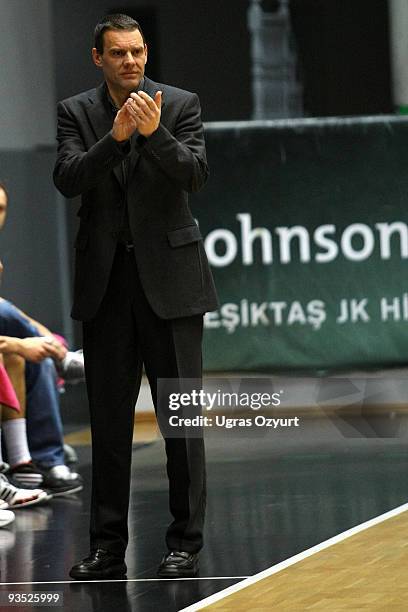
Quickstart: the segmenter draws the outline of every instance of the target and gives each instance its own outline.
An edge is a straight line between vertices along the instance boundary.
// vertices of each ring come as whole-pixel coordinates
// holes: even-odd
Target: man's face
[[[0,190],[0,229],[2,229],[4,225],[6,219],[7,207],[8,202],[7,201],[7,196],[5,192],[1,187]]]
[[[110,89],[116,92],[126,92],[126,94],[137,88],[144,74],[145,66],[147,59],[147,46],[143,44],[143,40],[139,30],[128,31],[116,30],[109,30],[104,32],[103,39],[103,54],[97,52],[96,48],[91,49],[94,62],[99,68],[102,68],[105,79]]]

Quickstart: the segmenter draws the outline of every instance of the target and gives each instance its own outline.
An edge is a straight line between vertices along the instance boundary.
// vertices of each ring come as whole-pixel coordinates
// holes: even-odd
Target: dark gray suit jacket
[[[75,243],[76,250],[73,318],[86,321],[95,315],[106,289],[115,251],[125,202],[128,201],[129,221],[135,247],[135,255],[142,285],[149,303],[159,317],[167,319],[193,315],[216,309],[218,305],[215,289],[199,229],[193,218],[188,205],[188,193],[200,190],[206,181],[208,174],[199,101],[196,94],[152,81],[145,76],[143,88],[152,98],[159,89],[163,92],[161,122],[159,128],[147,139],[135,133],[128,144],[118,144],[110,134],[113,121],[105,102],[104,85],[58,103],[58,154],[54,172],[55,185],[65,197],[83,196],[79,212],[80,226]],[[126,194],[123,180],[121,162],[130,155]]]

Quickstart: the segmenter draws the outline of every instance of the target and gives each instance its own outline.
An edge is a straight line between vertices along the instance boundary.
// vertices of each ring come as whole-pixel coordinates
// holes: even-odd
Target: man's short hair
[[[7,200],[7,202],[9,198],[9,194],[6,186],[5,183],[0,180],[0,190],[3,190],[6,195]]]
[[[103,54],[103,36],[105,31],[114,30],[121,30],[128,31],[139,30],[143,40],[143,43],[146,44],[145,38],[141,28],[138,22],[129,16],[124,14],[111,14],[106,16],[96,25],[94,35],[95,47],[98,53]]]

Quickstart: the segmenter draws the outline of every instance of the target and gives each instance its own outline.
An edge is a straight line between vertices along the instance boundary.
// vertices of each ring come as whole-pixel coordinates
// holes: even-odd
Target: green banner
[[[192,209],[201,230],[219,294],[221,307],[217,312],[205,315],[204,367],[208,370],[243,370],[254,371],[302,368],[314,369],[388,366],[406,363],[408,356],[408,120],[400,117],[358,118],[212,124],[205,126],[211,176],[205,189],[192,198]]]

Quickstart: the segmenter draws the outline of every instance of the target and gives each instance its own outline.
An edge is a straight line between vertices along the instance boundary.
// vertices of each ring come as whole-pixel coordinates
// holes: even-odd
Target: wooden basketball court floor
[[[147,425],[137,427],[138,437],[133,458],[127,581],[72,582],[68,576],[69,567],[88,552],[88,531],[90,484],[90,463],[89,432],[83,428],[67,437],[78,451],[85,487],[81,495],[53,500],[49,505],[19,510],[12,528],[0,530],[0,609],[7,609],[4,598],[11,592],[29,593],[46,592],[60,593],[64,600],[59,609],[82,611],[190,611],[204,609],[225,611],[314,610],[408,610],[408,473],[408,416],[402,412],[383,415],[385,428],[389,433],[392,418],[392,435],[388,437],[362,435],[359,423],[342,428],[336,421],[326,416],[303,419],[302,427],[252,438],[237,433],[207,439],[208,484],[209,492],[205,534],[206,544],[201,554],[200,574],[196,579],[158,580],[155,574],[163,549],[164,532],[170,519],[167,508],[167,486],[163,445],[155,428]],[[27,610],[27,606],[9,608]]]
[[[184,612],[203,610],[223,612],[238,612],[276,610],[300,610],[338,611],[353,610],[384,611],[392,610],[399,611],[407,610],[408,580],[408,503],[398,508],[348,531],[270,568],[194,605],[184,608]]]

